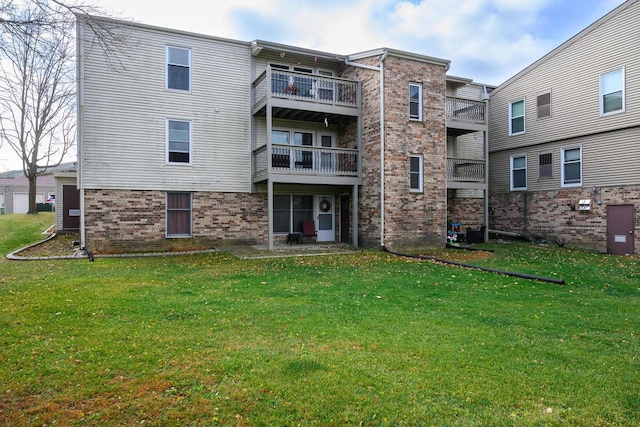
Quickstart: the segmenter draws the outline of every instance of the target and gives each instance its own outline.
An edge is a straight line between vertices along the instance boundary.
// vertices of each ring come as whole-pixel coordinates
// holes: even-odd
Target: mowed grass
[[[564,286],[448,266],[369,250],[347,255],[253,260],[240,260],[223,253],[189,256],[38,261],[0,261],[0,425],[298,426],[458,425],[467,426],[613,425],[636,426],[640,423],[640,258],[616,257],[575,250],[511,244],[486,246],[496,250],[494,254],[439,250],[428,254],[497,268],[566,279]],[[11,245],[40,239],[39,232],[54,220],[41,213],[36,216],[0,216],[0,247],[6,252],[17,248]]]

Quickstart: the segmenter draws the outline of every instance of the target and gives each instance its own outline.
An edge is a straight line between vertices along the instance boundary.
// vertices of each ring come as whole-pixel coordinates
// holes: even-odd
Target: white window
[[[167,66],[166,75],[166,80],[167,88],[176,90],[187,91],[191,91],[191,51],[190,49],[167,46],[166,51],[166,62]]]
[[[625,86],[624,82],[625,78],[624,68],[622,68],[611,72],[600,75],[600,115],[606,115],[625,111]]]
[[[514,101],[509,103],[509,135],[516,135],[525,133],[525,99],[520,99],[522,100]]]
[[[582,147],[573,147],[571,148],[562,148],[561,151],[562,164],[561,171],[561,187],[582,186]]]
[[[410,175],[409,179],[410,183],[410,192],[423,192],[423,155],[411,155],[409,161],[410,159]]]
[[[166,193],[166,236],[174,238],[187,237],[191,237],[192,211],[192,206],[191,193]]]
[[[409,86],[409,118],[412,120],[422,120],[422,87],[420,84],[410,83]]]
[[[512,191],[517,190],[527,190],[527,155],[512,155],[510,158],[510,168],[511,172],[510,183],[510,188]]]
[[[168,119],[167,122],[166,136],[167,140],[167,163],[176,163],[191,164],[191,122],[189,121],[176,120]]]

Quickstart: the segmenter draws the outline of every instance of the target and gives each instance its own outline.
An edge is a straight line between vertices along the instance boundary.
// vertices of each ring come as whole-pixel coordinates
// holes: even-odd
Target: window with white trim
[[[582,186],[582,147],[572,147],[570,148],[561,148],[561,155],[562,163],[561,172],[561,187]]]
[[[409,86],[409,118],[412,120],[422,120],[422,87],[420,84],[410,83]]]
[[[624,68],[620,68],[620,69],[600,75],[600,115],[605,115],[617,113],[625,111],[625,72]]]
[[[191,193],[168,192],[166,195],[166,236],[172,238],[191,237],[192,231],[192,200]]]
[[[525,133],[525,98],[517,101],[513,101],[509,103],[509,135],[517,135]]]
[[[191,91],[191,49],[168,46],[166,48],[166,84],[168,89],[187,91]]]
[[[411,155],[409,161],[409,174],[410,192],[423,192],[423,155]]]
[[[191,122],[189,121],[167,119],[167,124],[166,135],[167,141],[167,163],[178,163],[191,164]]]
[[[510,158],[510,187],[511,191],[527,190],[527,155],[511,155]]]

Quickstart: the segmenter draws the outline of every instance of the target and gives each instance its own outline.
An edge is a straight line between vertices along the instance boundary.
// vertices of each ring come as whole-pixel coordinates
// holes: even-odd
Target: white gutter
[[[81,18],[77,18],[76,31],[76,45],[77,59],[76,63],[77,107],[77,131],[76,141],[77,157],[78,161],[77,165],[77,188],[79,189],[80,215],[80,248],[84,250],[86,246],[85,213],[85,202],[82,158],[83,124],[84,90],[84,22]]]
[[[385,159],[385,138],[384,115],[385,108],[384,95],[384,61],[388,55],[388,51],[384,48],[382,55],[378,57],[379,61],[379,66],[374,66],[352,62],[345,60],[345,64],[348,65],[376,71],[379,71],[380,75],[380,182],[380,238],[380,243],[381,247],[385,247],[385,175],[384,171]]]

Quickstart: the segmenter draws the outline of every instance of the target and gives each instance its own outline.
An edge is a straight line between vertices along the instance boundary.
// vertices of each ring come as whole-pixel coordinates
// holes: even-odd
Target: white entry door
[[[318,214],[317,218],[318,220],[317,241],[320,242],[335,241],[334,218],[334,196],[317,196],[317,210]]]

